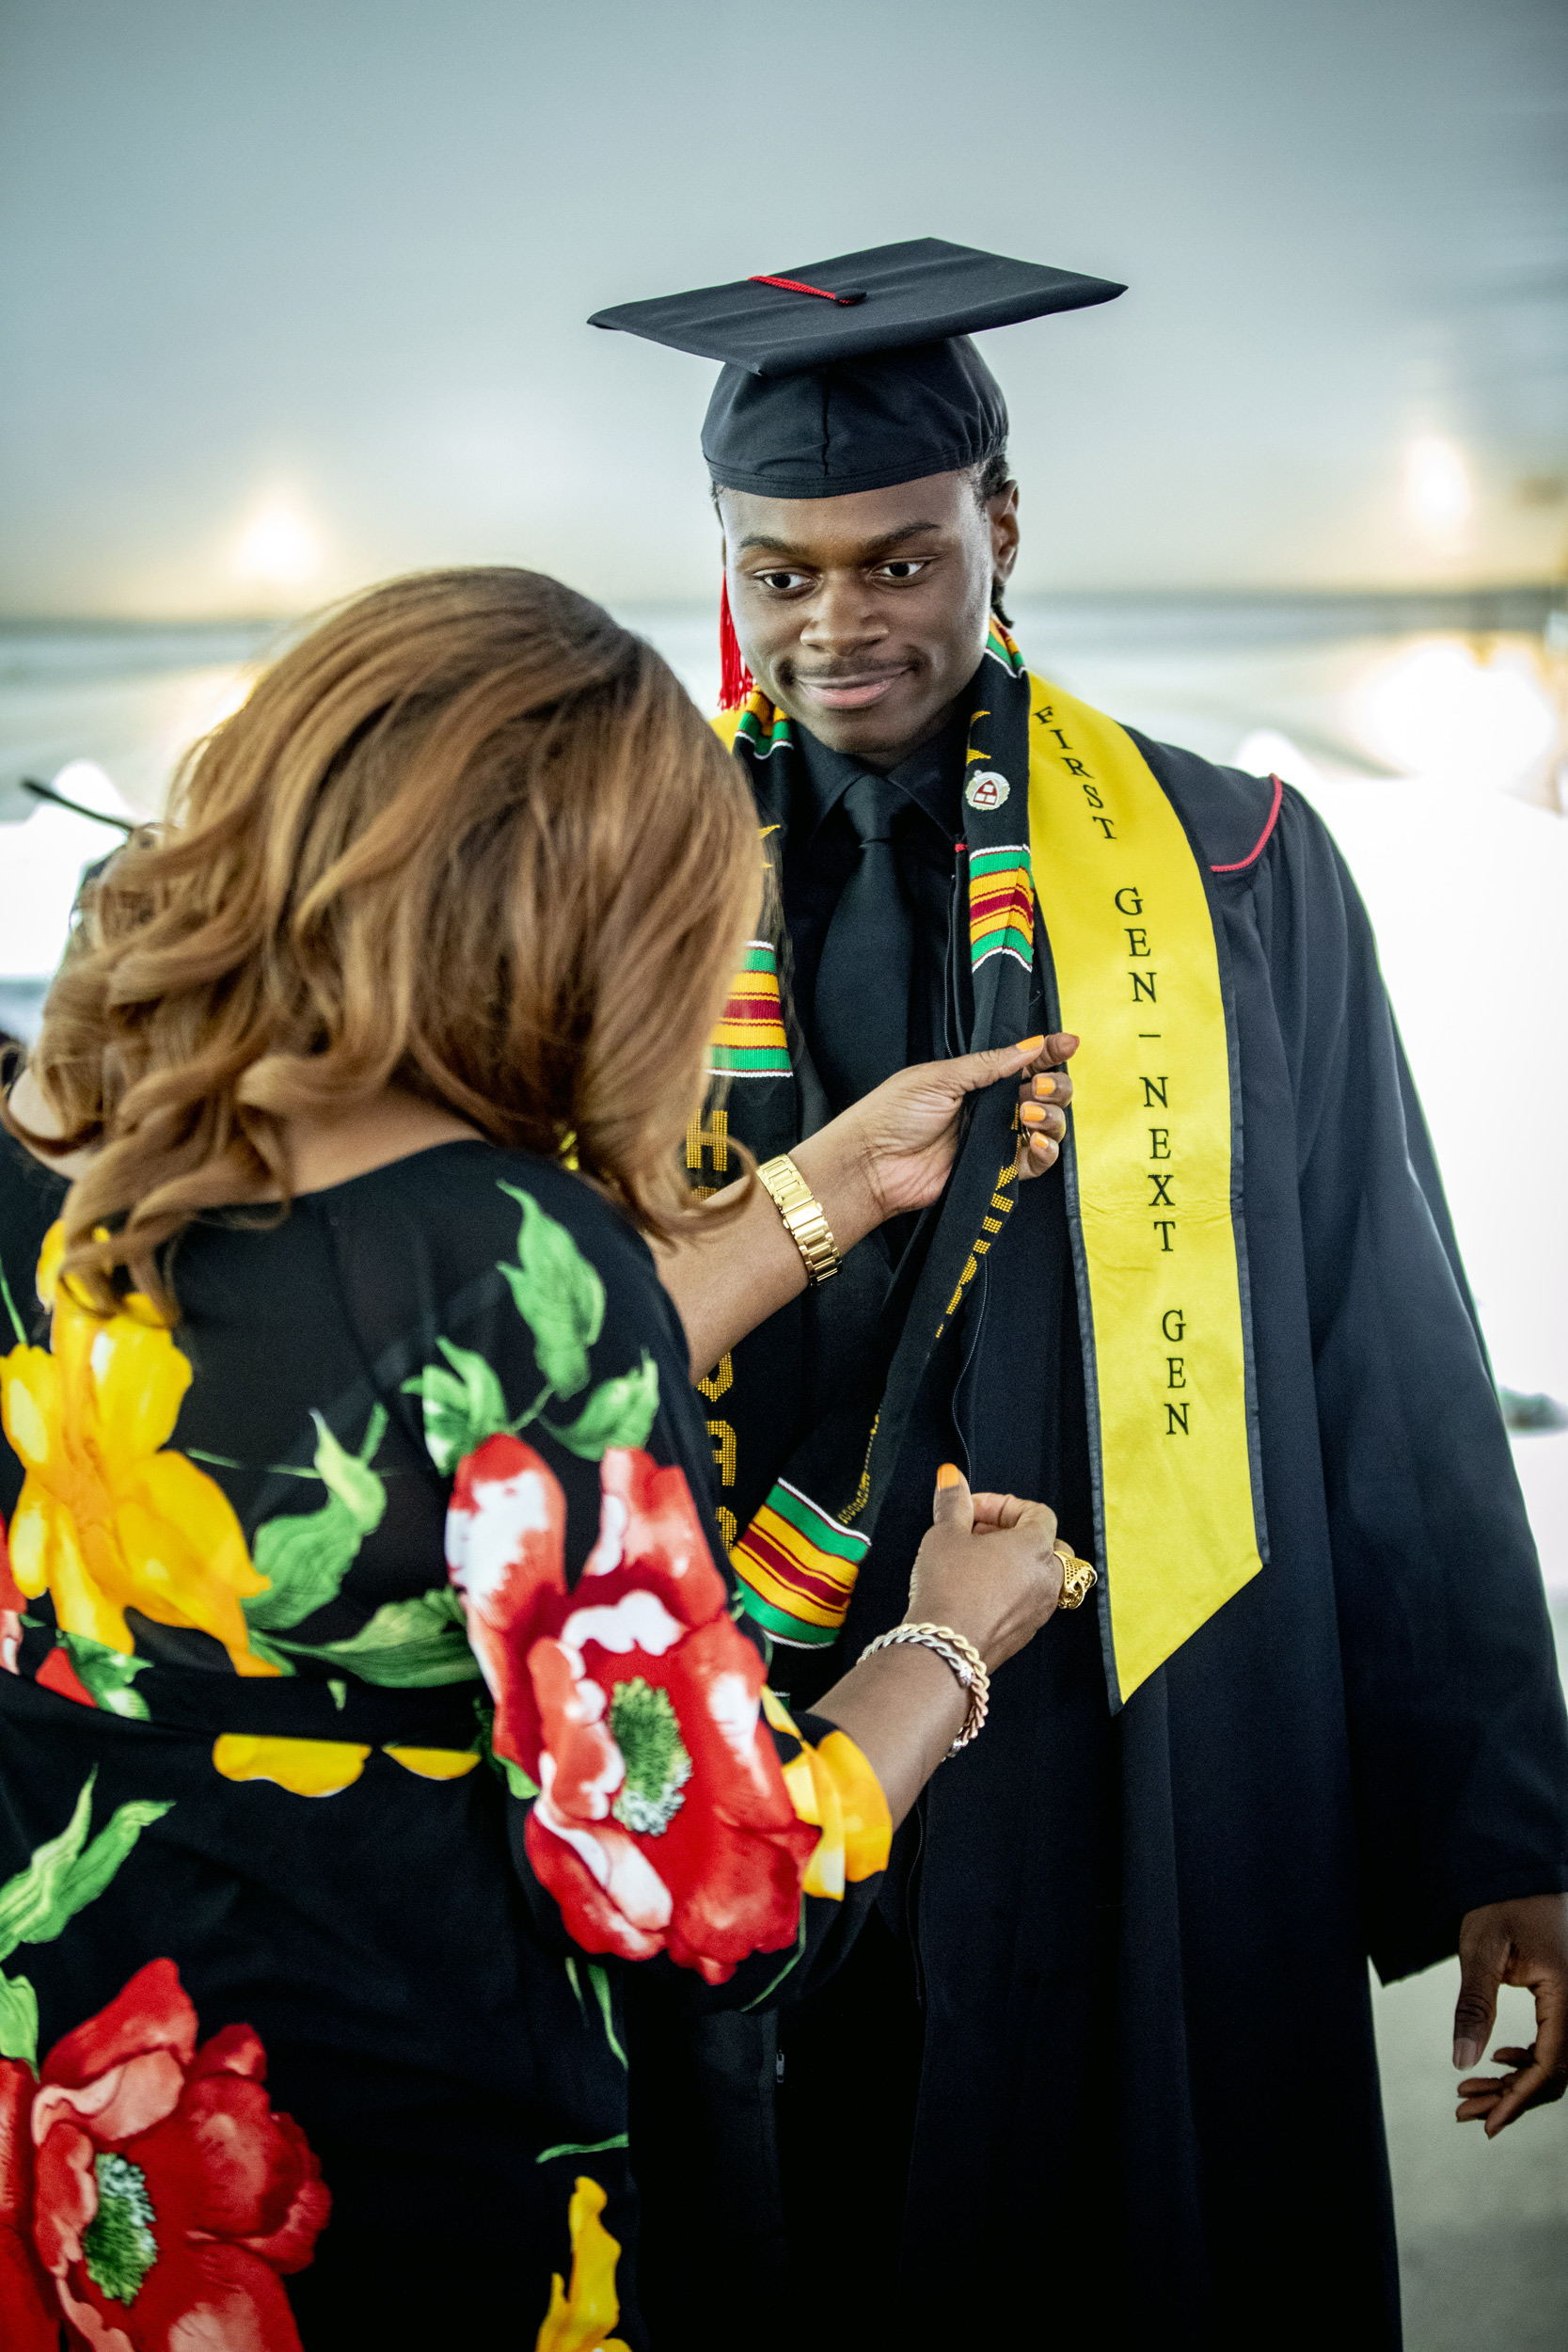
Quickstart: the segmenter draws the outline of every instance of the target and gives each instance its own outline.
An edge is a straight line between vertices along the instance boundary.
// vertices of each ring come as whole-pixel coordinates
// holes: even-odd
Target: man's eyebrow
[[[885,553],[911,536],[942,532],[943,526],[934,520],[917,520],[879,535],[863,544],[856,560],[863,564]],[[812,554],[780,539],[762,533],[748,533],[736,543],[736,553],[761,549],[815,565]]]

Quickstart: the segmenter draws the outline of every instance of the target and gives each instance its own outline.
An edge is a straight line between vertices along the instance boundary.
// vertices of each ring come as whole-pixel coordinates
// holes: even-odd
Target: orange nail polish
[[[1044,1123],[1046,1114],[1043,1108],[1033,1102],[1021,1104],[1019,1115],[1022,1123],[1030,1127],[1038,1127]]]
[[[948,1489],[960,1483],[961,1474],[957,1466],[951,1463],[943,1463],[938,1469],[936,1482],[939,1490]]]
[[[1054,1078],[1049,1075],[1036,1077],[1033,1083],[1037,1095],[1052,1096],[1056,1090],[1056,1083]]]
[[[1026,1038],[1017,1042],[1014,1051],[1029,1055],[1037,1054],[1043,1047],[1046,1041],[1043,1034]]]

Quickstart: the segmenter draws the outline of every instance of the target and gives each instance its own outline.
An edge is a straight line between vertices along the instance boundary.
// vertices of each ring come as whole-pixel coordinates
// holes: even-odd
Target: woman
[[[71,2340],[103,2347],[641,2344],[619,1975],[641,1965],[699,2005],[765,2002],[830,1970],[866,1912],[893,1824],[974,1716],[984,1679],[1050,1615],[1061,1585],[1050,1511],[946,1484],[912,1583],[910,1619],[948,1628],[870,1654],[799,1724],[768,1694],[707,1501],[707,1441],[689,1375],[807,1279],[799,1250],[757,1187],[693,1210],[674,1171],[708,1034],[754,914],[762,868],[741,782],[659,659],[589,603],[538,576],[501,570],[407,580],[360,598],[285,656],[189,763],[165,835],[134,843],[96,885],[0,1147],[5,1512],[10,1550],[0,1612],[0,2339],[14,2352]],[[965,1091],[1032,1067],[1041,1040],[898,1079],[797,1155],[841,1246],[940,1190]],[[684,1331],[648,1250],[654,1240],[693,1327]]]

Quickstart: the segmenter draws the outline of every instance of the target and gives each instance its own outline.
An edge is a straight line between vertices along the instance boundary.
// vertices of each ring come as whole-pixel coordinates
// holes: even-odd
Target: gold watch
[[[838,1249],[820,1205],[789,1154],[781,1154],[757,1168],[759,1180],[770,1195],[805,1263],[809,1286],[816,1286],[836,1276],[842,1263]]]

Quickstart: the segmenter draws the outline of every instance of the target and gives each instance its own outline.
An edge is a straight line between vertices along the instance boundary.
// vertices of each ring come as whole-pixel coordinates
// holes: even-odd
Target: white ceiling
[[[916,0],[798,0],[786,10],[718,0],[273,0],[263,8],[183,0],[9,0],[0,14],[0,612],[198,615],[298,603],[410,564],[489,560],[533,563],[617,598],[689,598],[711,591],[716,549],[695,441],[712,367],[582,326],[597,306],[929,232],[1129,280],[1132,292],[1107,309],[1004,331],[985,346],[1010,396],[1025,508],[1024,589],[1473,582],[1553,576],[1568,555],[1568,8],[1538,0],[995,0],[983,8]],[[1456,512],[1419,516],[1408,499],[1413,443],[1452,489]],[[272,528],[272,580],[241,575],[235,548],[263,514]]]

